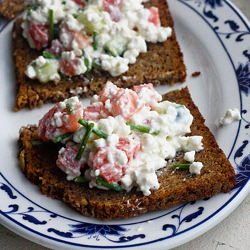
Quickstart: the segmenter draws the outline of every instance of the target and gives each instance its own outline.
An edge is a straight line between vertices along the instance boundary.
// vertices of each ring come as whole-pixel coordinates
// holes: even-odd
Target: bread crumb
[[[193,72],[191,76],[193,77],[197,77],[200,76],[201,72],[197,71]]]

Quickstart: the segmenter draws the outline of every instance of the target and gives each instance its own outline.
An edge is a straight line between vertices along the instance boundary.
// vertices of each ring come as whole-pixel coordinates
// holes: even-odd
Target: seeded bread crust
[[[25,9],[27,1],[23,0],[4,0],[0,1],[0,15],[8,19],[12,19],[14,18],[21,12]]]
[[[42,84],[38,81],[29,79],[25,74],[25,70],[30,62],[39,56],[39,52],[30,48],[27,42],[22,36],[21,19],[17,19],[13,29],[13,54],[16,71],[17,89],[16,103],[14,109],[16,112],[22,108],[27,107],[31,109],[48,102],[57,102],[74,95],[78,92],[78,96],[85,97],[90,96],[102,90],[108,79],[121,87],[131,87],[136,84],[151,82],[155,85],[162,84],[172,84],[178,82],[184,82],[186,77],[186,69],[183,60],[183,56],[176,39],[174,29],[172,35],[165,43],[148,44],[148,52],[140,54],[136,63],[130,66],[129,71],[118,77],[113,77],[109,74],[104,72],[92,72],[87,75],[69,78],[63,77],[58,84],[51,82],[46,84]],[[149,5],[158,6],[162,25],[173,27],[173,21],[168,8],[167,4],[165,0],[152,0],[146,4]]]
[[[193,123],[191,127],[191,135],[199,135],[203,136],[204,150],[196,154],[196,161],[201,161],[204,165],[200,175],[196,176],[192,176],[187,170],[178,170],[174,171],[170,164],[159,172],[160,189],[152,192],[151,196],[145,196],[140,192],[133,190],[129,192],[116,192],[111,190],[106,191],[95,188],[91,189],[86,185],[85,186],[67,181],[66,176],[55,164],[60,146],[50,143],[37,146],[32,146],[32,141],[38,140],[37,127],[27,127],[22,130],[19,141],[20,149],[19,157],[21,169],[30,181],[39,186],[43,194],[63,201],[84,215],[104,220],[118,218],[127,218],[140,215],[148,212],[168,208],[186,202],[210,197],[219,192],[228,192],[232,189],[236,182],[234,171],[230,163],[216,142],[214,136],[204,124],[204,120],[198,109],[193,102],[190,96],[188,88],[166,94],[164,99],[185,105],[191,112],[194,117]],[[184,163],[183,156],[179,156],[174,163]]]

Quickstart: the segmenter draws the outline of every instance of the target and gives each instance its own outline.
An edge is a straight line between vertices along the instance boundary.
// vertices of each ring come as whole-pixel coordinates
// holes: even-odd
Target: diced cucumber
[[[89,6],[85,8],[83,12],[77,17],[77,20],[84,25],[86,30],[88,34],[92,35],[95,32],[99,33],[103,27],[104,23],[104,22],[101,11],[100,10],[98,7],[93,5],[89,5]]]
[[[59,78],[58,71],[58,62],[54,60],[51,60],[47,62],[42,66],[40,67],[36,67],[37,77],[40,81],[41,82],[45,83],[51,80],[55,80],[55,78]]]
[[[126,46],[127,42],[125,40],[121,39],[114,39],[116,40],[111,40],[104,45],[104,48],[105,52],[115,57],[117,56],[121,56],[124,52],[126,50]]]

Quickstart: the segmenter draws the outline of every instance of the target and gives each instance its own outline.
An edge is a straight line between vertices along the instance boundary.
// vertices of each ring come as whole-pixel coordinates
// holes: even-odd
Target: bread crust
[[[0,1],[0,15],[8,19],[12,19],[16,17],[18,14],[24,10],[27,4],[25,0],[4,0]]]
[[[82,185],[67,181],[66,176],[55,164],[59,148],[59,146],[52,143],[48,143],[37,146],[32,145],[32,141],[38,140],[37,127],[33,126],[22,129],[19,140],[20,149],[19,156],[21,169],[29,180],[40,187],[42,193],[53,198],[61,200],[69,205],[85,216],[95,217],[103,220],[119,218],[127,218],[140,215],[148,212],[168,208],[181,203],[210,197],[219,192],[228,192],[234,187],[236,180],[234,171],[230,163],[223,152],[219,147],[214,137],[204,123],[204,119],[190,97],[189,90],[185,88],[179,91],[170,92],[164,96],[164,99],[185,105],[191,112],[194,117],[193,123],[191,127],[191,135],[199,135],[203,136],[204,150],[196,154],[196,161],[201,161],[204,165],[200,175],[196,176],[192,176],[187,170],[179,170],[173,171],[171,165],[167,166],[159,172],[159,178],[160,188],[152,192],[151,196],[145,196],[140,192],[133,190],[129,192],[116,192],[111,190],[106,191],[95,188],[91,189],[86,185]],[[184,162],[181,155],[175,160],[175,164]]]
[[[102,90],[108,79],[121,87],[131,87],[136,84],[150,82],[155,85],[162,84],[172,84],[178,82],[184,82],[186,78],[186,69],[183,60],[183,56],[177,41],[174,29],[172,35],[166,42],[153,44],[148,43],[148,52],[140,54],[136,63],[130,66],[129,71],[118,77],[112,77],[109,73],[101,72],[92,72],[87,75],[68,78],[64,77],[57,84],[50,82],[46,84],[42,84],[37,80],[30,80],[25,74],[25,70],[30,62],[39,56],[39,51],[31,49],[22,34],[21,24],[22,20],[18,18],[14,25],[12,36],[13,36],[13,55],[16,72],[17,92],[14,110],[17,111],[22,108],[27,107],[31,109],[48,102],[57,102],[74,95],[77,89],[80,97],[92,96]],[[165,26],[173,27],[173,20],[170,14],[167,4],[165,0],[152,0],[145,5],[152,5],[158,7],[162,25]]]

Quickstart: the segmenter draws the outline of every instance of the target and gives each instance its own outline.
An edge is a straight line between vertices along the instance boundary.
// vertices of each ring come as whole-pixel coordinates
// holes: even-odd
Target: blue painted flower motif
[[[11,189],[8,185],[5,184],[0,182],[0,189],[6,192],[10,199],[16,199],[17,197],[18,196],[14,195]]]
[[[200,216],[203,212],[204,211],[204,207],[199,207],[197,211],[191,213],[183,218],[182,219],[182,214],[184,210],[187,206],[187,205],[191,205],[195,204],[195,202],[191,202],[183,205],[180,210],[175,211],[180,213],[176,214],[175,214],[170,217],[173,219],[177,219],[177,221],[173,224],[169,224],[169,223],[162,226],[162,230],[165,231],[169,230],[170,228],[172,231],[172,235],[173,235],[177,234],[180,228],[183,223],[188,223]]]
[[[138,238],[145,238],[145,235],[143,234],[134,235],[130,236],[124,236],[124,233],[128,231],[129,230],[119,225],[106,225],[96,224],[84,223],[80,223],[78,224],[70,224],[69,226],[70,228],[68,232],[63,232],[54,228],[50,228],[49,227],[48,232],[52,232],[62,237],[69,238],[77,238],[85,236],[88,236],[89,239],[94,238],[98,241],[99,241],[101,236],[112,242],[121,243],[128,242]],[[119,238],[116,240],[111,239],[110,236],[117,237]]]
[[[235,188],[237,188],[245,185],[248,180],[250,180],[250,154],[249,154],[243,158],[243,159],[239,164],[236,162],[238,158],[240,158],[243,156],[244,150],[247,146],[249,144],[249,140],[245,140],[241,143],[243,144],[236,150],[234,157],[234,161],[237,167],[238,172],[236,178],[237,183],[236,184]]]
[[[236,188],[240,186],[246,185],[245,184],[249,179],[250,181],[250,154],[243,158],[243,159],[239,165],[238,164],[238,169],[239,173],[237,175],[236,180],[237,178],[237,183]]]
[[[245,64],[246,65],[240,64],[237,70],[236,71],[237,78],[240,88],[241,91],[246,94],[247,97],[250,92],[250,62],[249,62]]]
[[[210,7],[214,9],[214,8],[219,7],[223,6],[222,5],[222,0],[205,0],[205,4],[209,5]]]

